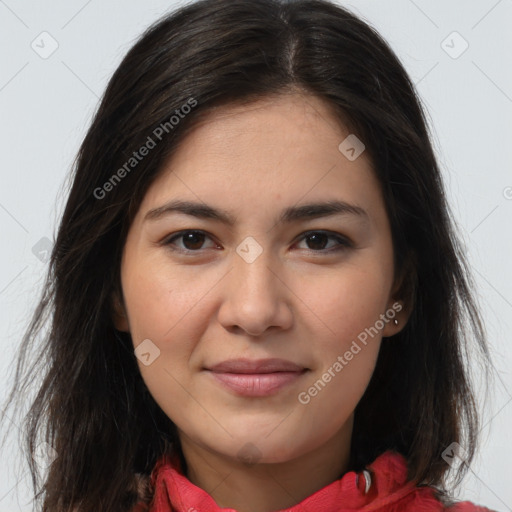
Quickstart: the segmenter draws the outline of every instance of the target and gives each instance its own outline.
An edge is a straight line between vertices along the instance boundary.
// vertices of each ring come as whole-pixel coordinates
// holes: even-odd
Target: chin
[[[283,436],[283,432],[278,433],[276,428],[276,432],[267,437],[260,432],[252,436],[246,432],[245,435],[241,435],[236,439],[231,439],[227,444],[230,446],[221,446],[217,445],[217,450],[223,452],[223,454],[248,466],[259,464],[271,464],[284,463],[292,460],[307,452],[308,448],[304,444],[300,444],[300,440],[293,434]],[[292,443],[289,441],[293,439]]]

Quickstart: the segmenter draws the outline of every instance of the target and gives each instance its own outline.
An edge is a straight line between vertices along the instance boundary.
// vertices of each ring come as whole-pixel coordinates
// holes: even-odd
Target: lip
[[[285,387],[299,379],[308,369],[304,367],[287,360],[279,359],[249,360],[247,359],[234,359],[217,364],[208,369],[214,379],[226,388],[238,395],[242,396],[261,397],[273,395]]]
[[[240,358],[238,359],[227,360],[208,368],[211,371],[221,373],[252,374],[262,374],[280,372],[299,372],[304,371],[305,367],[287,360],[274,358],[268,359],[253,360]]]

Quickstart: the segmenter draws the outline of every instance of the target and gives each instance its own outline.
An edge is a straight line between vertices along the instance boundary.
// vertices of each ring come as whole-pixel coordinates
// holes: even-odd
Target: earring
[[[394,319],[393,322],[395,326],[397,326],[399,322],[398,321],[397,319]]]

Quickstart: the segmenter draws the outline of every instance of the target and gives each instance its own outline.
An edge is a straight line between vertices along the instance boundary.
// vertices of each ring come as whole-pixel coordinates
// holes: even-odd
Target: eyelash
[[[353,247],[352,242],[348,239],[332,232],[320,230],[314,230],[312,231],[308,231],[303,234],[299,240],[299,242],[311,235],[318,234],[326,235],[330,239],[336,239],[339,243],[338,247],[333,249],[319,249],[321,250],[305,249],[313,253],[328,254],[336,253]],[[190,255],[194,253],[199,253],[201,249],[197,250],[183,249],[173,246],[173,242],[187,234],[192,233],[204,235],[208,238],[210,238],[207,233],[201,230],[194,230],[190,229],[181,231],[162,241],[162,245],[166,246],[172,251],[181,252],[181,253]]]

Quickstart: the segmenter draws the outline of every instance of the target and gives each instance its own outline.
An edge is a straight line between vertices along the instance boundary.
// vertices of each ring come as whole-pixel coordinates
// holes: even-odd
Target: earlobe
[[[401,301],[395,301],[391,304],[389,304],[387,309],[383,316],[386,318],[385,325],[381,335],[385,338],[390,337],[396,334],[404,327],[405,321],[403,321],[401,313],[403,310],[403,306]]]
[[[386,316],[388,320],[383,330],[383,337],[390,337],[395,335],[404,329],[410,317],[413,310],[415,301],[416,279],[416,259],[414,255],[409,253],[401,269],[398,279],[395,281],[387,307]]]
[[[383,337],[390,337],[395,335],[404,329],[408,321],[412,311],[411,303],[406,304],[404,300],[393,300],[388,306],[385,315],[388,319],[382,333]]]

